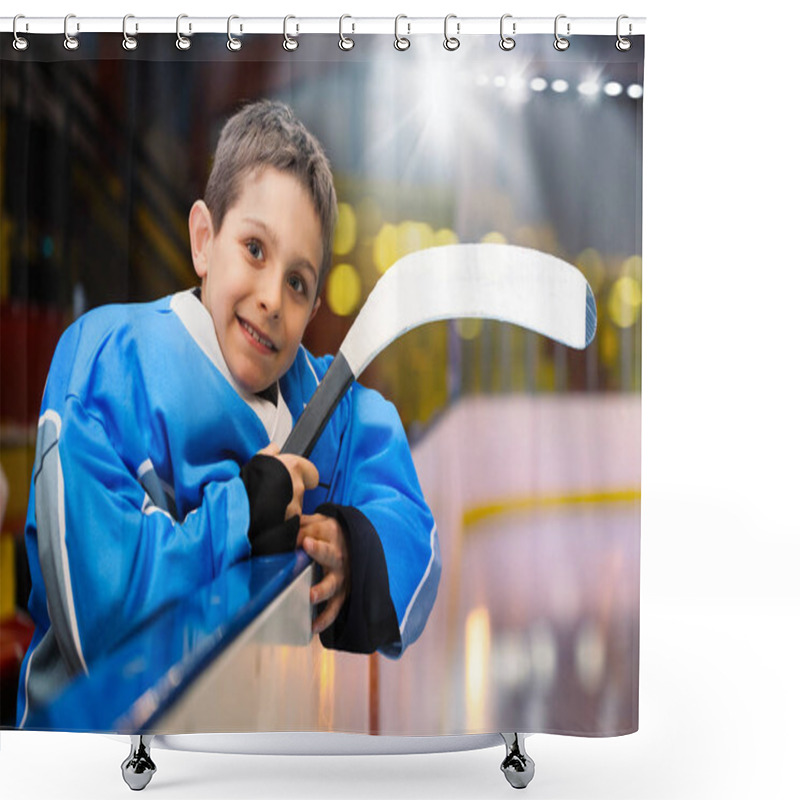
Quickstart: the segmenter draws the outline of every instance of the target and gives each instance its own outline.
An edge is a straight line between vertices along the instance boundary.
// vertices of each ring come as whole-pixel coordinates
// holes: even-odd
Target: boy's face
[[[227,366],[238,383],[253,394],[262,391],[281,378],[293,362],[306,327],[318,308],[317,288],[323,252],[321,226],[307,190],[291,174],[269,167],[243,176],[238,200],[228,210],[218,231],[214,231],[209,210],[203,201],[197,201],[191,210],[189,223],[195,271],[202,280],[202,301],[212,316],[217,338]]]

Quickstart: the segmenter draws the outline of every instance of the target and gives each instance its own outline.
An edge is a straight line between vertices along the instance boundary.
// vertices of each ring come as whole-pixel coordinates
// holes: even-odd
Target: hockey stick
[[[398,260],[376,284],[346,336],[339,351],[286,441],[281,452],[308,456],[338,403],[349,387],[378,353],[406,332],[428,322],[457,318],[489,318],[520,325],[576,349],[584,349],[593,339],[596,327],[596,307],[594,297],[586,280],[578,269],[555,257],[532,249],[500,244],[464,244],[432,248],[412,253]]]

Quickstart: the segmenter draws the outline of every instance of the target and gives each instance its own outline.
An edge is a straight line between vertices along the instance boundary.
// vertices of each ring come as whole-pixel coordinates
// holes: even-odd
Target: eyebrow
[[[266,224],[262,220],[251,217],[244,217],[243,221],[260,229],[268,244],[274,247],[277,243],[278,239],[274,231]],[[315,290],[319,278],[319,274],[317,270],[308,259],[302,257],[291,264],[293,267],[306,270],[312,274],[314,279],[314,286]]]

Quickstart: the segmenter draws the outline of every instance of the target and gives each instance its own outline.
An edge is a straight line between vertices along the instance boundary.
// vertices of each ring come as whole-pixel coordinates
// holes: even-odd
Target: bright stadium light
[[[602,88],[605,94],[610,97],[617,97],[622,94],[623,90],[623,86],[619,82],[615,81],[610,81]]]
[[[582,96],[591,98],[597,96],[600,90],[600,87],[598,83],[592,80],[587,80],[582,82],[578,85],[577,90]]]
[[[530,86],[531,90],[538,93],[544,91],[548,88],[548,84],[547,80],[541,77],[534,77],[530,82]]]
[[[511,76],[508,80],[506,91],[506,96],[509,103],[515,106],[520,106],[529,100],[529,96],[525,80],[521,75],[517,74]]]

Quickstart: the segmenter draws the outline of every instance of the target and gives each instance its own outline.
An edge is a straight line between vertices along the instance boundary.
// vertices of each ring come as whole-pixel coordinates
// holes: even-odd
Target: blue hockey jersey
[[[108,306],[84,314],[64,333],[54,354],[42,404],[26,528],[32,587],[29,609],[37,628],[21,669],[17,722],[23,726],[29,705],[44,702],[76,675],[90,672],[92,661],[113,648],[127,632],[162,607],[215,577],[230,565],[250,556],[248,498],[239,472],[243,464],[271,441],[282,445],[332,359],[312,357],[302,346],[272,400],[238,388],[224,361],[209,313],[190,290],[151,303]],[[310,456],[320,474],[319,486],[304,496],[304,514],[323,506],[347,526],[351,566],[351,594],[333,626],[321,634],[324,645],[359,652],[378,650],[395,658],[421,634],[436,595],[441,568],[437,530],[421,492],[401,423],[394,407],[376,393],[355,383],[340,403]]]

